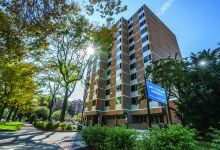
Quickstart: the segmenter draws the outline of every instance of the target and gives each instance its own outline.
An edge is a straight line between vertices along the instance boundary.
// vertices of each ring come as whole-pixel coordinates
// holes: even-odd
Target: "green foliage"
[[[0,131],[16,131],[21,129],[22,126],[23,128],[24,123],[20,122],[0,122]]]
[[[35,121],[33,124],[34,126],[40,129],[47,130],[55,130],[59,127],[59,123],[58,122],[52,123],[54,122],[40,121]]]
[[[36,118],[37,119],[44,120],[45,121],[48,117],[49,113],[49,109],[47,107],[43,106],[36,108],[34,112],[34,114]]]
[[[105,150],[118,149],[130,150],[134,149],[137,136],[137,132],[136,131],[131,129],[127,129],[123,127],[112,128],[99,126],[100,125],[97,125],[93,127],[88,127],[82,130],[82,137],[86,144],[93,147],[98,150],[102,150],[107,149]]]
[[[220,130],[214,128],[210,128],[210,129],[212,133],[209,134],[212,138],[211,146],[212,150],[219,150],[220,148]]]
[[[62,121],[59,125],[59,128],[60,126],[62,130],[66,130],[64,129],[66,128],[68,124],[63,122]]]
[[[52,119],[56,120],[57,122],[60,118],[61,110],[59,110],[55,112],[52,114]]]
[[[65,128],[65,130],[70,131],[74,130],[73,129],[73,128],[69,123]]]
[[[138,149],[144,150],[145,149],[155,149],[168,150],[166,149],[173,150],[180,150],[184,149],[191,150],[195,149],[197,142],[195,139],[196,134],[196,130],[192,129],[191,129],[188,127],[184,127],[181,125],[169,125],[168,128],[166,128],[158,129],[160,128],[152,129],[143,136],[143,138],[144,140],[139,142]]]

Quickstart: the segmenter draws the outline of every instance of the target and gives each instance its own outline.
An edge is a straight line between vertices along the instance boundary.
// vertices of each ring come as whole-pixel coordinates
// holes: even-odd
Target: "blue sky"
[[[127,11],[120,14],[116,17],[116,21],[122,16],[127,19],[131,17],[143,4],[146,4],[174,33],[176,35],[179,46],[183,57],[189,57],[191,52],[197,53],[199,51],[210,48],[216,48],[218,43],[220,43],[220,0],[122,0],[124,4],[128,5]],[[82,98],[83,94],[83,89],[78,83],[77,89],[73,94],[71,98],[74,99]],[[96,21],[98,20],[96,17]]]

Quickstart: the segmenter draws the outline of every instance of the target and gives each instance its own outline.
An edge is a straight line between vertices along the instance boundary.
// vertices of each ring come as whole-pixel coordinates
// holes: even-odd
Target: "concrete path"
[[[30,124],[25,124],[25,125],[22,129],[22,130],[14,132],[0,132],[0,150],[63,150],[61,149],[68,150],[72,150],[77,149],[84,146],[83,142],[81,140],[80,134],[77,132],[56,132],[44,131],[38,130]]]

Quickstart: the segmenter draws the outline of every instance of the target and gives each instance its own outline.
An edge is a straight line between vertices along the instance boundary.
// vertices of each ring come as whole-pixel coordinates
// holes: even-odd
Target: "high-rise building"
[[[140,98],[139,87],[144,85],[145,67],[153,61],[169,57],[176,57],[181,58],[181,55],[175,35],[146,5],[143,5],[132,17],[127,20],[125,18],[121,18],[117,23],[117,32],[115,35],[116,39],[117,39],[110,54],[100,56],[99,59],[88,68],[87,79],[90,83],[88,88],[85,91],[85,104],[84,115],[85,123],[88,125],[100,123],[110,126],[115,126],[122,125],[128,122],[129,127],[140,128],[148,128],[147,105],[146,100],[139,100]],[[150,101],[151,122],[156,124],[157,123],[166,122],[166,111],[162,105],[155,101]],[[174,112],[171,116],[175,118]]]

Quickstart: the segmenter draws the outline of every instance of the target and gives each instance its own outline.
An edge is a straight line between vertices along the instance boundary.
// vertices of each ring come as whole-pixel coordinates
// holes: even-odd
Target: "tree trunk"
[[[52,120],[51,115],[52,117],[52,110],[54,103],[54,98],[52,98],[50,105],[49,112],[48,121],[51,122]]]
[[[18,113],[19,105],[16,109],[12,118],[12,121],[16,121],[17,111]]]
[[[65,114],[67,106],[68,96],[68,89],[66,89],[63,103],[62,108],[62,109],[60,117],[60,122],[64,122],[65,118]]]
[[[0,112],[0,122],[2,118],[3,117],[4,111],[7,106],[7,104],[5,102]]]
[[[23,116],[23,114],[19,114],[18,117],[18,121],[21,121]]]
[[[10,121],[10,119],[14,109],[14,108],[13,106],[10,110],[10,111],[7,117],[6,121]]]

